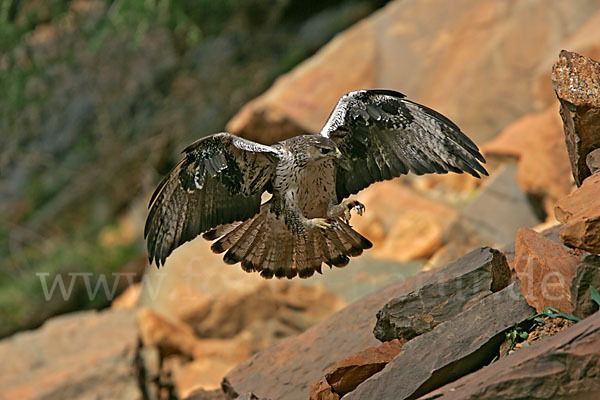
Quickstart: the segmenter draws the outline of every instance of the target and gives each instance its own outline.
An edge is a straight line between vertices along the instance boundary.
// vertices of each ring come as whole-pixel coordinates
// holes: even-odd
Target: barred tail
[[[252,218],[241,223],[230,224],[205,233],[204,237],[209,240],[216,240],[210,248],[216,253],[225,253],[224,261],[229,264],[241,263],[242,269],[248,272],[258,271],[264,278],[281,277],[293,278],[297,275],[301,278],[307,278],[313,275],[315,271],[321,273],[322,262],[331,266],[342,267],[348,264],[349,258],[362,254],[363,250],[373,247],[371,242],[355,231],[340,218],[336,218],[335,228],[326,230],[315,228],[301,236],[295,235],[287,229],[284,222],[269,211],[267,207],[263,207],[260,213]]]

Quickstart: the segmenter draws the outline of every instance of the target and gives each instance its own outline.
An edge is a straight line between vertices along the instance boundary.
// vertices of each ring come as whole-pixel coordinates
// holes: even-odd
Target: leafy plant
[[[553,307],[546,307],[539,313],[527,319],[530,320],[535,320],[536,318],[543,317],[557,318],[561,318],[577,322],[581,321],[581,319],[572,315],[563,313],[559,310]]]
[[[516,345],[518,343],[527,339],[529,334],[529,332],[518,326],[515,326],[509,330],[506,334],[506,339],[510,341],[510,343],[506,353],[510,352]]]

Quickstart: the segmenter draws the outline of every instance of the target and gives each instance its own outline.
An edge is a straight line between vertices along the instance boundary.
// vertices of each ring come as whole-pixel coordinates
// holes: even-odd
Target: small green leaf
[[[530,320],[534,320],[539,317],[544,317],[556,318],[558,317],[576,322],[582,321],[581,319],[572,315],[563,313],[559,310],[553,307],[549,306],[545,308],[541,312],[532,316],[527,319]]]
[[[526,332],[521,332],[520,335],[521,339],[527,339],[528,337],[528,333]]]

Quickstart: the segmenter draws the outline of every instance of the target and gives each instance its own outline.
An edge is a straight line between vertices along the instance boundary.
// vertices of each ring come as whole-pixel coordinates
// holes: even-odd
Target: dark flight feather
[[[476,145],[450,120],[436,111],[406,99],[402,93],[389,90],[360,90],[343,95],[335,107],[320,134],[334,141],[343,155],[338,164],[336,175],[337,196],[339,201],[367,187],[372,183],[397,177],[410,171],[418,175],[428,173],[467,172],[477,178],[488,173],[480,163],[486,163]]]
[[[220,225],[248,219],[259,211],[261,196],[274,173],[275,161],[278,154],[276,149],[245,140],[227,133],[222,133],[198,140],[183,151],[185,157],[158,186],[151,198],[144,234],[147,244],[150,262],[155,261],[159,267],[174,249],[204,232],[214,229]]]

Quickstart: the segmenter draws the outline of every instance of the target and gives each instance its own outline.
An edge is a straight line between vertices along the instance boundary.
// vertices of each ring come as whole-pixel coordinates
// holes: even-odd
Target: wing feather
[[[223,224],[246,220],[259,212],[261,195],[269,183],[274,173],[275,161],[279,154],[279,149],[262,145],[225,133],[221,133],[200,139],[185,149],[183,160],[160,183],[150,199],[149,212],[144,231],[150,261],[160,266],[177,247],[203,233]]]
[[[451,121],[441,114],[429,108],[406,99],[403,94],[389,90],[359,90],[342,96],[320,133],[336,143],[342,154],[336,169],[336,185],[338,201],[361,190],[374,182],[391,179],[410,172],[420,175],[427,173],[467,172],[477,178],[488,173],[480,163],[486,163],[476,145]]]

